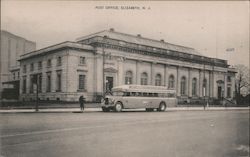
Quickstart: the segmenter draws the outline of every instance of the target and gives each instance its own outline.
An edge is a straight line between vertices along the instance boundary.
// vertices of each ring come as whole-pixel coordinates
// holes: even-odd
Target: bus
[[[112,91],[103,98],[101,105],[102,109],[104,112],[113,111],[120,112],[124,109],[132,109],[145,108],[147,112],[148,111],[154,111],[155,109],[158,111],[165,111],[167,107],[173,107],[177,105],[176,92],[175,90],[170,90],[163,86],[140,85],[139,85],[121,85],[123,86],[119,86],[112,88]]]

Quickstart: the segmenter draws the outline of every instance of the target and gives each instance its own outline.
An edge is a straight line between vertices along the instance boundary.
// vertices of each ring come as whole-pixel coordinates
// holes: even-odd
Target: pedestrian
[[[85,99],[83,95],[82,94],[79,98],[80,108],[82,112],[84,109],[84,105]]]

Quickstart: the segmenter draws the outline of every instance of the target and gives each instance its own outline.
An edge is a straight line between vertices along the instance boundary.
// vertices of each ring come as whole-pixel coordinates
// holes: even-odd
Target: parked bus
[[[165,111],[167,107],[172,107],[176,106],[177,103],[176,94],[175,90],[170,90],[163,86],[138,85],[121,85],[123,86],[119,86],[112,88],[112,92],[111,92],[107,95],[105,97],[102,101],[102,110],[105,112],[109,112],[107,111],[113,110],[117,112],[121,112],[124,109],[132,109],[145,108],[147,112],[148,111],[154,111],[154,109],[157,109],[157,111]]]

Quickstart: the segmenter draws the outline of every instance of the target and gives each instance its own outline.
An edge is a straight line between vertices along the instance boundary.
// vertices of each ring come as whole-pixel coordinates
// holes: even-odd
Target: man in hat
[[[82,94],[79,98],[80,108],[82,112],[84,109],[84,105],[85,99]]]

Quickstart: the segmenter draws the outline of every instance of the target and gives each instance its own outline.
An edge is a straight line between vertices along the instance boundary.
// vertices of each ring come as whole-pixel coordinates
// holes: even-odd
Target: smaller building
[[[28,52],[34,51],[36,48],[36,43],[28,40],[19,36],[13,34],[9,32],[2,30],[1,31],[1,38],[0,67],[0,98],[18,99],[19,91],[20,69],[20,62],[17,60],[21,57],[19,56],[22,55]]]

